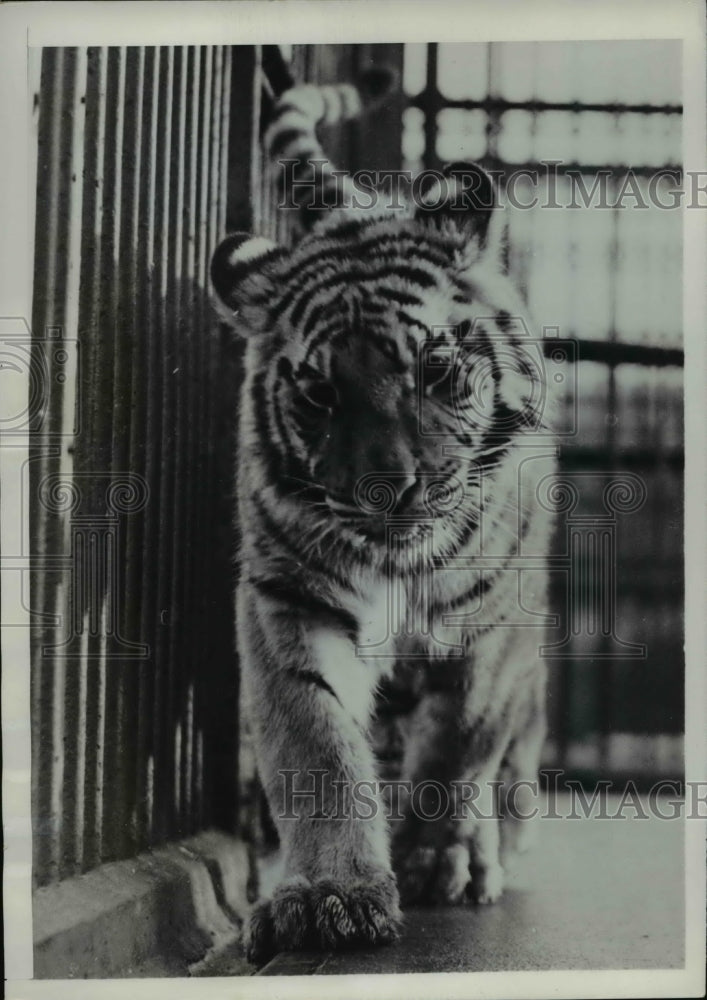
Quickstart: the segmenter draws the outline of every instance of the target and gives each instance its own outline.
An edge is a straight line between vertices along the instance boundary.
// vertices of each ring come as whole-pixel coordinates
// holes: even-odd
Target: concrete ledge
[[[136,858],[106,864],[95,870],[35,891],[33,902],[35,978],[96,978],[198,974],[199,967],[227,948],[238,951],[241,923],[247,908],[246,887],[249,869],[247,849],[244,843],[217,831],[207,831],[187,840],[146,853]],[[243,974],[253,970],[243,961]]]

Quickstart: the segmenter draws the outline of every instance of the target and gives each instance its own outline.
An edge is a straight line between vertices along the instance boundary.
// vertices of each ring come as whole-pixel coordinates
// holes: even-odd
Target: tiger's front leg
[[[311,618],[275,595],[247,583],[240,587],[238,615],[245,696],[256,739],[258,767],[280,837],[284,858],[284,878],[269,899],[262,900],[252,912],[246,937],[248,958],[260,964],[278,950],[340,947],[355,944],[379,944],[394,938],[400,918],[397,890],[390,862],[385,815],[375,796],[377,785],[373,756],[365,734],[375,675],[355,654],[354,639],[346,633],[345,622],[317,610]],[[366,794],[358,800],[353,793],[361,786]]]

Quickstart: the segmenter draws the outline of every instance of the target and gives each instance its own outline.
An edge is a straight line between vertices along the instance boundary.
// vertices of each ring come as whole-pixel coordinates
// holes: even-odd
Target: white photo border
[[[271,0],[119,2],[75,2],[9,4],[0,6],[0,114],[5,142],[0,164],[0,317],[30,318],[31,306],[34,181],[29,50],[45,46],[287,43],[336,44],[360,42],[624,39],[674,38],[683,40],[684,171],[705,171],[705,24],[703,6],[691,0],[575,0],[502,0],[437,0]],[[31,857],[29,684],[29,629],[13,628],[2,632],[2,696],[5,956],[7,997],[11,1000],[92,998],[231,997],[353,997],[369,992],[380,998],[547,997],[704,996],[705,914],[704,820],[686,821],[686,965],[684,970],[640,970],[368,975],[344,977],[302,977],[219,979],[32,980]],[[704,206],[684,212],[685,445],[686,523],[686,779],[704,782],[707,757],[705,651],[707,647],[705,568],[707,473],[707,415],[706,411],[707,327],[704,286],[707,264]],[[1,498],[0,552],[11,551],[10,540],[27,529],[20,503],[17,472],[27,457],[28,440],[0,441]],[[22,607],[15,573],[2,571],[2,593],[4,606]]]

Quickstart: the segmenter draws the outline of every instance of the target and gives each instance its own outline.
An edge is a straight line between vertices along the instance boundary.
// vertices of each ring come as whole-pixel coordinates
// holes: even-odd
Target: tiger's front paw
[[[392,876],[382,876],[375,880],[346,883],[325,879],[311,882],[303,878],[288,879],[276,889],[271,899],[260,902],[251,913],[245,939],[247,959],[257,965],[262,965],[279,951],[328,949],[358,946],[372,946],[390,942],[397,937],[401,918],[398,903],[398,894]]]
[[[493,903],[502,895],[504,886],[504,869],[497,863],[481,866],[472,863],[470,850],[465,843],[455,843],[443,846],[417,846],[405,854],[398,854],[395,863],[402,906],[417,904],[440,904],[455,905],[471,901],[481,904]]]
[[[475,902],[483,905],[496,902],[503,894],[505,878],[505,872],[500,864],[496,863],[480,868],[474,869],[470,890],[470,895]]]
[[[469,868],[470,856],[466,845],[454,844],[445,847],[427,846],[418,846],[404,854],[397,854],[396,867],[402,905],[407,906],[417,903],[457,904],[465,900],[470,878]]]

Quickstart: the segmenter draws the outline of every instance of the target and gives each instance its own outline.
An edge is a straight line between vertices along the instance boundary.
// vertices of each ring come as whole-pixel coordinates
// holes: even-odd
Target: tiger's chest
[[[379,662],[383,674],[389,673],[393,663],[400,658],[427,660],[464,655],[460,640],[460,623],[449,614],[457,610],[457,617],[471,616],[479,604],[479,599],[484,588],[482,575],[477,571],[465,569],[452,573],[438,569],[432,564],[412,574],[387,576],[381,573],[363,575],[358,579],[355,591],[341,591],[336,595],[337,603],[356,619],[358,626],[356,652],[358,657]]]

